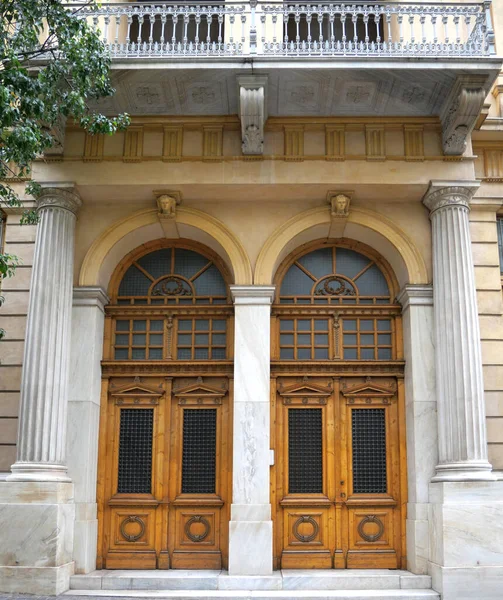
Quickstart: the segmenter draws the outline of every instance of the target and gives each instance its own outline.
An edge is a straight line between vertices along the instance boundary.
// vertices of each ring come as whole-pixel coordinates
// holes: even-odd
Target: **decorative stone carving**
[[[439,457],[439,461],[433,481],[460,481],[492,479],[491,466],[487,458],[487,448],[481,348],[475,282],[468,216],[470,200],[479,183],[474,181],[446,182],[431,182],[423,202],[430,209],[433,243],[433,273],[436,375]]]
[[[339,192],[329,191],[327,194],[327,201],[330,206],[331,222],[329,233],[329,238],[338,238],[343,237],[344,230],[349,216],[349,210],[351,199],[351,192]]]
[[[441,114],[443,150],[446,155],[462,155],[466,148],[466,140],[474,127],[487,94],[485,87],[487,77],[472,75],[459,77],[445,103]]]
[[[244,155],[259,155],[263,154],[264,135],[264,127],[267,116],[266,100],[267,76],[238,76],[239,96],[239,111],[241,120],[242,142],[242,151]]]
[[[153,191],[156,198],[158,209],[159,210],[158,215],[160,219],[176,219],[176,206],[181,203],[181,196],[180,192],[172,191]]]
[[[12,481],[69,481],[66,464],[66,443],[71,312],[72,308],[74,235],[77,209],[81,206],[81,201],[72,184],[44,188],[38,200],[38,209],[40,217],[36,239],[22,373],[19,433],[16,462],[8,479]]]

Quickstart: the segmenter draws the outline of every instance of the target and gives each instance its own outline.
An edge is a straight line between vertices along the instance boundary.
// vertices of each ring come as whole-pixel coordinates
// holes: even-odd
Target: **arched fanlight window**
[[[389,304],[393,301],[388,280],[374,259],[352,249],[344,247],[333,246],[320,248],[300,256],[290,265],[283,278],[280,289],[280,303],[285,304],[337,304],[341,305],[358,304]]]
[[[173,246],[159,249],[143,255],[132,262],[124,274],[118,286],[116,304],[153,305],[216,304],[226,304],[228,300],[227,286],[220,270],[213,259],[193,250],[181,247]]]

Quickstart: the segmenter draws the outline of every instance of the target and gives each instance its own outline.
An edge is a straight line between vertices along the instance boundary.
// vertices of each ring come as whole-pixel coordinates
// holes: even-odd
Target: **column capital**
[[[472,197],[480,185],[480,181],[468,180],[446,181],[435,181],[430,181],[430,185],[422,201],[430,211],[430,215],[440,208],[458,206],[469,208]]]
[[[230,288],[232,298],[235,304],[248,305],[270,305],[273,301],[275,290],[275,286],[255,285],[231,285]]]
[[[99,286],[82,286],[73,288],[73,307],[80,307],[84,306],[97,307],[104,313],[104,307],[110,300],[105,290]]]
[[[411,306],[433,306],[433,286],[430,284],[406,284],[400,291],[397,297],[398,302],[402,305],[403,311],[407,310]]]
[[[37,210],[39,211],[43,208],[50,207],[66,209],[76,215],[82,204],[81,198],[75,188],[75,184],[70,182],[62,183],[48,183],[42,184],[42,190],[37,199]]]

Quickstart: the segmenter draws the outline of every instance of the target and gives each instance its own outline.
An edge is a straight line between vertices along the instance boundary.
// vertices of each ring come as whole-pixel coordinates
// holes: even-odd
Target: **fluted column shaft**
[[[432,224],[433,252],[434,312],[436,353],[436,375],[438,415],[439,464],[433,481],[451,481],[492,479],[490,463],[487,458],[487,448],[481,349],[476,292],[469,226],[469,205],[475,186],[452,185],[444,187],[433,183],[423,201],[429,209]]]
[[[30,294],[21,386],[21,404],[20,408],[17,459],[9,479],[19,481],[70,481],[65,463],[68,394],[68,374],[73,283],[74,237],[76,214],[82,202],[72,187],[46,187],[38,198],[37,207],[40,219],[37,231]]]

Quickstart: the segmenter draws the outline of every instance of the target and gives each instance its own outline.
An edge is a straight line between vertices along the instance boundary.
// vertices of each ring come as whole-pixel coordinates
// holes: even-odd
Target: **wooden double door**
[[[272,443],[275,453],[275,463],[271,475],[271,484],[275,537],[274,568],[405,568],[405,540],[404,535],[406,492],[403,402],[403,380],[399,377],[359,375],[360,368],[344,376],[322,375],[282,375],[278,366],[277,377],[272,378]]]
[[[219,569],[227,565],[229,505],[231,478],[231,451],[229,379],[216,373],[203,377],[184,375],[169,377],[159,374],[160,368],[152,369],[153,373],[141,376],[135,375],[133,366],[128,375],[110,377],[103,381],[98,489],[99,523],[98,568],[119,569]]]

